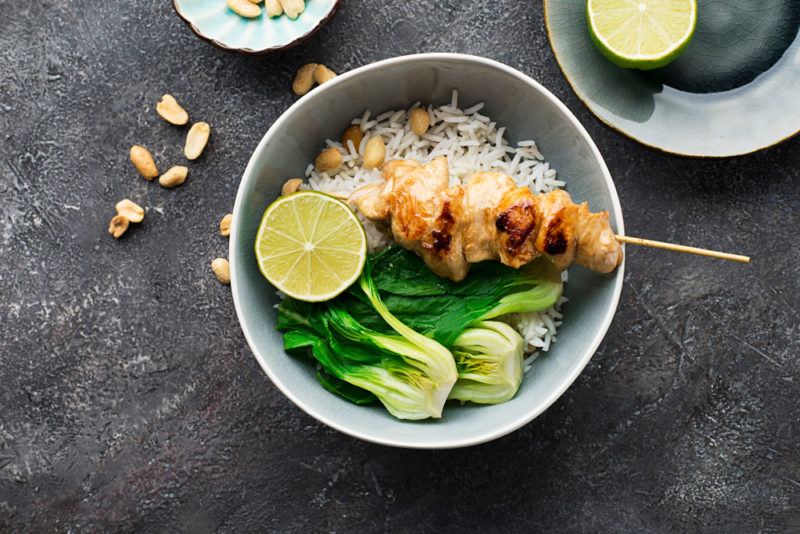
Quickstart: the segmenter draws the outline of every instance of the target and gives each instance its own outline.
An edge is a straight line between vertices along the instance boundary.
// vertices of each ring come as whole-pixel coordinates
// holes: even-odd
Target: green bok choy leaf
[[[393,246],[371,256],[373,279],[383,301],[392,314],[413,329],[435,339],[448,348],[466,327],[478,321],[496,318],[505,314],[545,310],[554,304],[562,294],[563,288],[559,271],[546,258],[540,258],[518,269],[514,269],[493,261],[474,264],[467,278],[460,282],[454,282],[436,275],[413,253],[398,246]],[[368,302],[360,302],[348,302],[348,308],[356,318],[366,326],[379,330],[386,328]]]

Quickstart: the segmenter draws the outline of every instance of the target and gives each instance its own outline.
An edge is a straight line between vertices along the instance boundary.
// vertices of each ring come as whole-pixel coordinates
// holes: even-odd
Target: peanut
[[[265,0],[265,7],[266,13],[268,17],[278,17],[283,13],[283,9],[280,4],[279,0]]]
[[[221,235],[226,237],[230,235],[232,219],[232,214],[228,213],[220,220],[219,225],[219,230]]]
[[[331,80],[338,75],[333,71],[324,65],[318,64],[314,71],[314,80],[317,84],[321,85]]]
[[[210,133],[210,127],[208,123],[204,122],[199,122],[192,125],[187,135],[184,153],[187,159],[194,160],[200,157],[209,139]]]
[[[279,0],[283,10],[290,19],[296,19],[305,9],[305,4],[304,0]]]
[[[189,170],[186,166],[174,166],[160,176],[159,181],[160,185],[166,188],[172,188],[181,185],[186,180]]]
[[[211,263],[211,268],[216,277],[221,283],[226,284],[230,284],[230,269],[229,260],[222,258],[215,258]]]
[[[129,220],[123,215],[117,215],[114,216],[111,220],[109,225],[108,232],[115,238],[120,238],[127,230],[129,226]]]
[[[143,220],[145,213],[143,208],[129,199],[123,199],[116,204],[115,207],[118,214],[125,217],[129,222],[138,223]]]
[[[157,104],[156,109],[157,112],[163,119],[172,124],[181,126],[186,124],[189,119],[188,113],[180,106],[173,96],[169,94],[165,94]]]
[[[337,169],[342,163],[343,157],[340,151],[333,147],[329,147],[320,153],[315,160],[315,166],[318,171],[329,171]]]
[[[261,7],[247,0],[227,0],[227,6],[233,11],[239,15],[246,18],[254,18],[261,15]]]
[[[341,142],[345,149],[349,151],[348,141],[352,141],[355,151],[358,152],[359,148],[364,136],[362,131],[360,125],[352,125],[346,129],[343,133],[341,137]]]
[[[146,180],[151,180],[159,175],[159,174],[152,156],[150,152],[145,148],[138,145],[133,145],[130,150],[130,159],[137,170]]]
[[[281,190],[281,196],[286,196],[291,194],[299,190],[299,188],[302,183],[302,179],[298,178],[291,178],[284,183]]]
[[[363,166],[368,169],[372,169],[380,166],[383,162],[385,157],[386,149],[384,142],[381,137],[377,136],[370,139],[365,146],[363,162]]]
[[[295,94],[299,96],[303,96],[310,91],[314,84],[314,73],[317,67],[317,63],[309,63],[299,68],[297,72],[292,85],[292,89]]]
[[[416,135],[421,137],[426,133],[430,126],[430,116],[428,112],[421,108],[414,108],[409,114],[409,121],[411,129]]]

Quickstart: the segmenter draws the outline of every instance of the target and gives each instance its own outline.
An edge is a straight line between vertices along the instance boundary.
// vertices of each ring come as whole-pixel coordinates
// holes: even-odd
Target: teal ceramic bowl
[[[255,357],[275,385],[301,409],[326,424],[348,434],[374,443],[413,448],[452,448],[486,442],[513,431],[541,414],[569,387],[597,349],[615,313],[623,281],[623,266],[608,276],[573,267],[565,294],[570,300],[564,307],[564,321],[552,349],[534,362],[515,398],[504,404],[489,406],[447,404],[442,419],[417,422],[394,420],[382,406],[359,407],[324,390],[314,377],[314,367],[284,353],[281,334],[275,330],[277,296],[274,289],[260,274],[254,253],[254,240],[264,209],[280,195],[281,184],[289,177],[301,175],[320,150],[326,138],[338,138],[351,121],[369,109],[374,113],[409,107],[414,101],[449,103],[452,90],[456,87],[462,107],[485,101],[484,113],[508,128],[508,140],[534,139],[577,202],[587,200],[593,210],[609,210],[612,225],[619,234],[624,230],[621,210],[615,188],[603,159],[583,126],[558,99],[534,80],[503,64],[472,56],[448,54],[421,54],[382,61],[343,74],[301,98],[274,123],[253,153],[240,184],[234,209],[230,248],[233,299],[240,324]]]
[[[250,54],[260,54],[287,49],[297,45],[309,38],[326,24],[333,16],[338,8],[339,0],[306,0],[306,10],[293,20],[284,15],[272,19],[263,14],[263,2],[261,17],[250,19],[241,17],[228,8],[225,0],[173,0],[173,6],[177,13],[197,36],[221,49]]]
[[[698,0],[698,21],[694,37],[682,55],[668,66],[652,71],[627,70],[614,65],[602,56],[591,41],[586,21],[586,0],[544,0],[545,19],[550,43],[562,71],[578,97],[597,118],[611,128],[649,147],[675,154],[700,157],[725,157],[746,154],[772,146],[797,134],[800,129],[800,2],[785,0]]]

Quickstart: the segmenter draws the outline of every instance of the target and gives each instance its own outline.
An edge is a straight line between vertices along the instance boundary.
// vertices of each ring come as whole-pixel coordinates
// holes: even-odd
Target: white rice
[[[305,173],[309,183],[302,187],[321,191],[349,194],[360,186],[382,180],[379,169],[362,169],[364,149],[370,138],[380,135],[386,146],[386,161],[397,159],[413,159],[426,163],[439,156],[446,156],[449,162],[451,186],[461,183],[473,172],[484,170],[500,171],[512,177],[518,185],[528,187],[536,194],[545,193],[563,186],[564,182],[556,179],[556,169],[551,169],[533,140],[519,141],[514,148],[504,139],[505,127],[498,128],[490,118],[479,113],[484,107],[482,102],[462,110],[458,106],[458,93],[454,89],[450,104],[438,107],[426,106],[431,118],[430,130],[421,138],[412,132],[407,120],[408,112],[421,105],[418,101],[407,110],[388,111],[373,117],[368,109],[362,117],[353,120],[352,124],[361,126],[364,137],[359,147],[343,147],[339,141],[329,139],[325,141],[326,146],[340,148],[344,155],[342,165],[334,175],[316,171],[312,165],[308,166]],[[529,370],[539,351],[547,351],[556,340],[557,328],[561,323],[560,307],[567,300],[563,296],[554,306],[544,311],[510,315],[503,318],[521,334],[526,343],[525,371]],[[371,251],[379,250],[390,244],[391,236],[375,223],[360,216],[365,227]],[[562,276],[566,282],[566,270]]]

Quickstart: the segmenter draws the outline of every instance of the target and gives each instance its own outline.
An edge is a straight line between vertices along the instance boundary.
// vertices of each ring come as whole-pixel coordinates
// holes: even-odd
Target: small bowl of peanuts
[[[262,54],[287,49],[297,45],[309,38],[320,29],[333,17],[339,6],[340,0],[173,0],[173,6],[176,12],[198,37],[224,50],[250,54]]]

